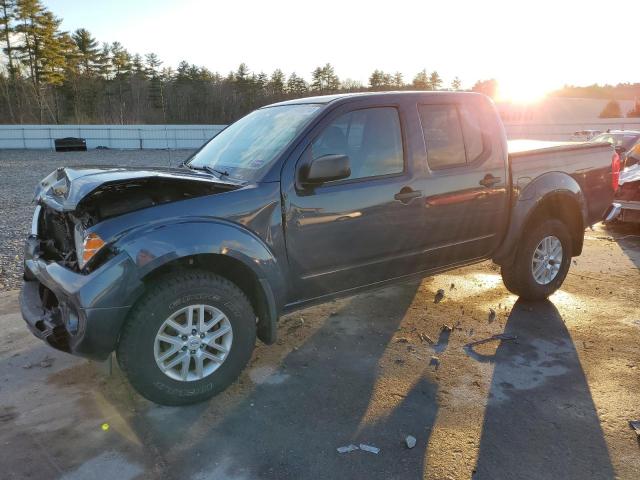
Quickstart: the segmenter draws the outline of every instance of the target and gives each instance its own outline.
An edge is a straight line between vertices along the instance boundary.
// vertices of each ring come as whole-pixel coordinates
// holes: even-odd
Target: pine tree
[[[7,58],[7,62],[9,77],[14,80],[17,75],[18,71],[16,62],[14,58],[15,54],[14,52],[15,48],[12,43],[12,37],[15,32],[15,27],[12,25],[16,17],[16,0],[0,0],[0,39],[4,44],[2,50]]]
[[[194,64],[189,66],[187,73],[188,78],[193,81],[200,80],[206,80],[207,76],[207,69],[201,68]]]
[[[116,78],[122,75],[126,75],[130,73],[132,68],[131,61],[131,55],[123,47],[119,42],[113,42],[110,47],[111,53],[111,62],[113,70],[114,75]]]
[[[403,74],[400,72],[396,72],[393,77],[393,87],[396,89],[401,89],[404,87]]]
[[[286,88],[287,93],[293,96],[301,96],[305,95],[308,91],[309,87],[307,83],[303,78],[298,76],[294,71],[289,77]]]
[[[77,46],[80,57],[80,63],[82,67],[82,73],[85,75],[90,76],[98,72],[101,63],[100,60],[100,56],[101,52],[96,39],[92,36],[88,30],[82,28],[76,30],[72,35],[72,37]]]
[[[236,81],[241,83],[247,81],[249,76],[249,68],[244,62],[239,65],[237,70],[234,75]]]
[[[111,79],[114,73],[115,69],[113,63],[111,48],[108,43],[103,43],[101,50],[98,56],[97,68],[97,72],[102,78],[107,79]]]
[[[426,69],[421,70],[414,78],[412,83],[412,87],[417,90],[432,90],[432,89],[428,73],[427,73]]]
[[[269,78],[266,73],[262,72],[260,72],[255,78],[254,82],[257,89],[257,90],[261,91],[265,90],[269,81]]]
[[[126,81],[132,70],[132,61],[131,56],[127,50],[118,42],[113,42],[110,48],[112,69],[116,86],[117,96],[117,121],[120,125],[125,123],[125,108],[126,102],[125,98],[130,91],[130,84]]]
[[[384,73],[383,71],[375,69],[372,73],[369,78],[369,87],[373,90],[382,90]]]
[[[178,65],[176,72],[176,81],[185,81],[189,80],[189,72],[190,66],[188,62],[184,60],[182,60]]]
[[[281,69],[275,69],[271,75],[268,86],[269,93],[277,98],[279,98],[283,95],[285,87],[285,76]]]
[[[140,54],[135,54],[132,59],[132,70],[135,75],[139,77],[146,77],[147,71],[144,65],[142,58]]]
[[[162,109],[163,119],[165,111],[164,96],[162,80],[160,74],[160,67],[163,63],[155,53],[149,53],[145,55],[146,66],[145,70],[150,79],[148,97],[154,109]]]
[[[394,86],[395,78],[390,74],[388,74],[381,70],[375,70],[371,75],[369,81],[370,88],[375,91],[386,90],[391,90]]]
[[[311,89],[321,93],[326,93],[339,90],[340,86],[340,82],[339,78],[335,73],[333,66],[329,62],[322,67],[317,67],[312,73],[312,78]]]
[[[65,77],[66,60],[64,46],[61,40],[61,34],[58,30],[61,20],[57,18],[49,11],[45,11],[39,18],[39,31],[36,39],[36,43],[39,47],[36,60],[36,67],[40,81],[45,84],[61,86]]]
[[[160,71],[160,67],[163,63],[155,53],[149,53],[145,55],[146,66],[145,70],[149,77],[153,78],[158,77]]]
[[[455,76],[451,83],[451,89],[455,91],[459,91],[461,89],[462,83],[458,76]]]
[[[30,79],[34,85],[39,86],[39,76],[36,64],[39,51],[39,19],[45,11],[39,0],[17,0],[16,14],[17,24],[15,30],[20,36],[22,41],[21,45],[15,49],[20,62],[27,67]]]
[[[616,100],[612,99],[605,106],[599,115],[600,118],[617,118],[622,117],[622,114],[620,104]]]
[[[443,83],[442,79],[438,73],[438,72],[434,70],[430,75],[429,78],[429,83],[432,91],[433,90],[437,90],[441,89]]]

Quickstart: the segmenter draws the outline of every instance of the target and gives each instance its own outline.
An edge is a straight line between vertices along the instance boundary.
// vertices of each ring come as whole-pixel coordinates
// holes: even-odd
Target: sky
[[[342,80],[351,79],[366,83],[373,69],[403,73],[407,83],[422,69],[438,71],[447,84],[456,76],[462,79],[464,88],[469,88],[479,79],[497,78],[503,99],[525,100],[533,99],[564,84],[583,85],[640,81],[640,63],[636,60],[640,17],[640,0],[593,1],[585,0],[475,0],[414,1],[306,0],[209,0],[44,0],[44,4],[63,21],[62,28],[71,31],[84,26],[101,42],[119,41],[132,53],[157,53],[166,66],[175,67],[182,59],[224,74],[245,62],[253,72],[270,72],[279,67],[288,74],[294,71],[308,79],[316,66],[330,62]]]

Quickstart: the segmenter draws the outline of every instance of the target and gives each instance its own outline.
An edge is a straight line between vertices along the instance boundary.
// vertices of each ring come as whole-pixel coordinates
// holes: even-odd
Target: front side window
[[[343,154],[349,157],[351,169],[350,179],[370,177],[401,173],[404,167],[401,128],[397,109],[390,107],[378,107],[358,110],[344,114],[335,119],[312,143],[312,157],[315,159],[325,155],[336,154]]]
[[[262,175],[322,106],[315,104],[301,104],[269,107],[256,110],[232,124],[211,140],[191,158],[188,164],[193,168],[207,167],[243,180],[259,180]]]

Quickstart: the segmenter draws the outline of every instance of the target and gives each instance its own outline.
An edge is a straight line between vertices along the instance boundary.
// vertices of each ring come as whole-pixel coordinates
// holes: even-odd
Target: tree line
[[[438,71],[421,71],[408,83],[400,72],[392,73],[376,70],[370,76],[368,86],[353,80],[341,80],[330,63],[314,68],[309,82],[295,72],[287,75],[279,68],[270,73],[253,73],[244,62],[234,71],[224,75],[184,61],[174,69],[166,65],[154,52],[143,55],[130,53],[120,42],[100,43],[83,27],[71,33],[60,30],[61,19],[57,17],[38,0],[0,0],[0,42],[3,54],[0,66],[0,123],[94,123],[117,124],[159,123],[228,123],[259,106],[290,98],[350,91],[374,91],[396,89],[440,90],[446,87]],[[461,81],[456,77],[448,88],[454,90],[462,89]]]
[[[165,65],[155,52],[143,55],[129,52],[120,42],[100,43],[84,27],[70,33],[60,29],[61,21],[38,0],[0,0],[0,124],[50,123],[151,124],[165,123],[226,124],[262,105],[297,97],[345,92],[396,90],[462,90],[462,82],[457,76],[447,86],[438,72],[423,70],[406,80],[401,72],[390,73],[379,69],[372,72],[366,84],[348,79],[340,79],[329,62],[310,71],[310,81],[294,72],[287,75],[279,68],[269,74],[251,72],[246,64],[241,63],[235,71],[223,74],[183,61],[174,68]],[[554,94],[561,96],[587,96],[601,98],[627,98],[640,95],[640,84],[622,84],[617,86],[566,87]],[[494,97],[498,86],[495,79],[477,81],[471,89]]]

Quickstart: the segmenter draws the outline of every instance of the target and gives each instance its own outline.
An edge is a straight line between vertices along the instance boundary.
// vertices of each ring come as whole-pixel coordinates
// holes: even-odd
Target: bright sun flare
[[[538,83],[522,81],[515,81],[511,82],[499,83],[497,91],[497,100],[515,103],[534,103],[543,99],[547,95],[548,90]]]

